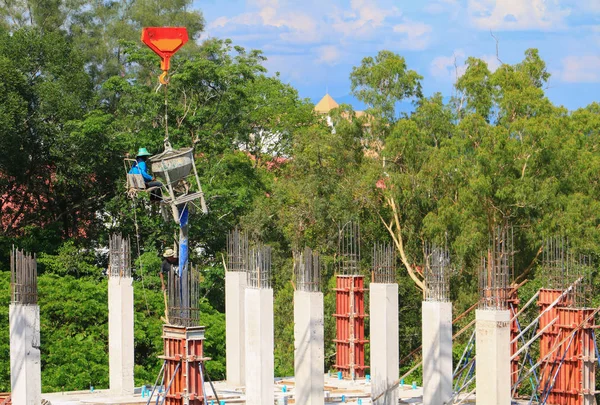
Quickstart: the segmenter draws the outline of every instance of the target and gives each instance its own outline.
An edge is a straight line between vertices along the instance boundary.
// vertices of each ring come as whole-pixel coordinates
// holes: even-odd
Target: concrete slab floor
[[[118,396],[111,394],[109,390],[82,391],[58,393],[42,394],[42,398],[50,401],[52,405],[143,405],[147,403],[148,397],[142,398],[137,388],[135,395],[127,396]],[[325,395],[325,404],[340,404],[343,395],[346,403],[357,404],[359,399],[363,405],[372,404],[370,397],[371,384],[365,380],[352,381],[348,380],[339,380],[334,376],[324,375]],[[219,399],[227,404],[245,404],[245,398],[242,388],[230,385],[224,381],[219,381],[214,383]],[[275,396],[275,403],[285,403],[284,397],[287,398],[287,404],[295,404],[294,395],[295,378],[279,378],[274,381],[273,389]],[[398,388],[400,404],[413,404],[418,405],[422,404],[422,387],[413,388],[408,384]],[[211,386],[206,382],[206,388],[208,396],[208,404],[213,399],[215,405],[219,405],[212,394]]]

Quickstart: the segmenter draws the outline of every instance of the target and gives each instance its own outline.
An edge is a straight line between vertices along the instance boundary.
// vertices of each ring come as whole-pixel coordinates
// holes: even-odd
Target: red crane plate
[[[189,39],[187,29],[184,27],[148,27],[143,29],[142,33],[141,40],[161,58],[161,69],[164,71],[168,71],[170,66],[170,59]]]

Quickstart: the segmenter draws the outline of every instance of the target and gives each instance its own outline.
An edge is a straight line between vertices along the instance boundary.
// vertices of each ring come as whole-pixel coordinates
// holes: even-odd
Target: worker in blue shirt
[[[139,148],[138,152],[136,156],[136,161],[133,165],[128,174],[141,174],[144,180],[146,189],[154,188],[150,192],[150,201],[162,201],[162,193],[161,191],[162,183],[158,181],[147,172],[147,166],[146,162],[148,158],[151,154],[147,150],[146,148]]]

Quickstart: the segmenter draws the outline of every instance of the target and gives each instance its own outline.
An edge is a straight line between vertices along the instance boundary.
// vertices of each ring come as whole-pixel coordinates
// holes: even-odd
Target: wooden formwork
[[[364,377],[366,368],[365,363],[365,343],[369,342],[365,338],[365,321],[364,276],[348,275],[338,275],[336,279],[336,311],[333,315],[336,319],[336,352],[336,362],[334,366],[337,370],[342,372],[344,377],[353,379]]]
[[[166,361],[164,376],[165,392],[167,389],[164,405],[206,405],[204,402],[203,381],[201,369],[203,360],[207,360],[203,356],[204,327],[189,327],[170,325],[163,325],[164,356],[160,356]]]

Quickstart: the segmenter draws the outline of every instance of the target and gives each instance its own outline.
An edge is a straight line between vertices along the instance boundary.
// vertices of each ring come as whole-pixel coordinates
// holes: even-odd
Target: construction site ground
[[[58,393],[42,394],[42,398],[48,401],[53,405],[146,405],[148,401],[148,394],[143,398],[139,387],[134,395],[126,397],[111,395],[109,390],[82,391]],[[325,375],[325,404],[353,403],[372,404],[371,398],[371,387],[370,382],[363,379],[354,381],[348,380],[341,380],[329,375]],[[246,404],[242,388],[228,385],[225,381],[214,382],[215,388],[220,401],[225,404]],[[276,404],[295,404],[294,397],[295,379],[289,378],[276,379],[274,386]],[[407,384],[399,388],[401,403],[410,404],[421,404],[422,392],[422,387],[412,388],[412,384]],[[213,405],[219,405],[211,390],[210,385],[206,383],[208,405],[213,401]],[[156,394],[151,403],[155,403]]]

